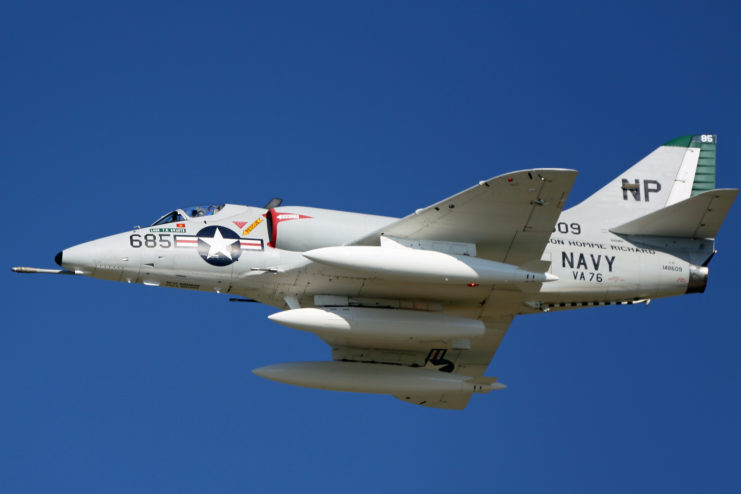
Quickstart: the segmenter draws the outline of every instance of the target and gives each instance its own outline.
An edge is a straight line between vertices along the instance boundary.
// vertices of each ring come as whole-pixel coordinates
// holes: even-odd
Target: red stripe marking
[[[194,240],[178,239],[177,242],[180,243],[197,243],[198,241],[199,240]]]

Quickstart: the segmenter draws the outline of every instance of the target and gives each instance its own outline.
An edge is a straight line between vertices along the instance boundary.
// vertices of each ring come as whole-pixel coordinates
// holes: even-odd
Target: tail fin
[[[715,188],[715,177],[717,136],[712,134],[683,136],[669,141],[655,150],[584,201],[568,210],[568,214],[577,213],[581,219],[587,221],[591,218],[604,222],[605,217],[609,217],[612,225],[620,225],[658,210]]]

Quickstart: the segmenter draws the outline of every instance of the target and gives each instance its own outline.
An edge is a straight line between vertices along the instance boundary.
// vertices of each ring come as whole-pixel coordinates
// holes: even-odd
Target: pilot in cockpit
[[[176,222],[187,221],[185,215],[191,218],[201,217],[214,215],[222,209],[225,205],[211,205],[207,206],[194,206],[174,211],[165,215],[156,221],[152,226]]]

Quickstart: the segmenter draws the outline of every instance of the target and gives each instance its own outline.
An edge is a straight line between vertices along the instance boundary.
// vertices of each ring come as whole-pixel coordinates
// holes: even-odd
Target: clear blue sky
[[[662,143],[680,135],[711,132],[719,135],[718,186],[741,186],[741,8],[737,2],[527,2],[424,2],[119,3],[18,2],[0,7],[0,196],[5,204],[0,339],[0,491],[9,493],[66,492],[382,492],[740,492],[741,398],[739,299],[741,208],[736,204],[721,232],[706,294],[656,301],[647,307],[605,308],[516,318],[488,372],[510,388],[474,398],[463,413],[414,407],[388,397],[307,390],[262,380],[249,371],[272,362],[330,359],[329,348],[315,337],[268,322],[271,307],[227,303],[227,296],[64,277],[22,276],[10,272],[11,265],[51,266],[61,248],[151,222],[171,209],[195,203],[229,202],[261,206],[277,195],[292,204],[401,216],[496,174],[539,165],[579,169],[572,205]]]

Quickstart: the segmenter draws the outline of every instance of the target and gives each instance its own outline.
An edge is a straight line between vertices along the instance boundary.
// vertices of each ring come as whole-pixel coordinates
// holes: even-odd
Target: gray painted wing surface
[[[490,179],[410,215],[356,242],[361,245],[377,244],[379,237],[383,235],[408,239],[474,243],[477,248],[477,257],[520,265],[540,258],[561,212],[577,174],[576,170],[558,169],[534,169],[505,174]]]

